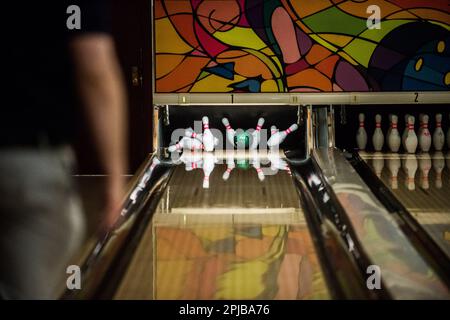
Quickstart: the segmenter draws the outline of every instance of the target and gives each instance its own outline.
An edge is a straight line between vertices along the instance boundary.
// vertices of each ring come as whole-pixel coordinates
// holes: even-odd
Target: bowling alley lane
[[[134,254],[115,295],[115,299],[329,299],[330,295],[296,190],[288,171],[279,170],[274,174],[266,174],[263,181],[259,179],[255,168],[250,166],[248,160],[237,160],[237,166],[232,170],[228,179],[222,179],[227,168],[226,164],[217,164],[211,174],[209,188],[202,188],[203,170],[186,170],[183,164],[176,166],[154,214]]]
[[[426,153],[414,155],[410,155],[389,153],[372,153],[360,152],[360,156],[371,168],[384,184],[384,185],[390,189],[395,196],[439,246],[448,257],[450,257],[450,154],[439,152],[431,154]]]

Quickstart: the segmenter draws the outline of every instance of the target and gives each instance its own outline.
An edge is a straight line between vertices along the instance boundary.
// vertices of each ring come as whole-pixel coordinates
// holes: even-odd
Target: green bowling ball
[[[246,170],[250,168],[250,164],[248,159],[237,159],[236,164],[237,164],[237,168],[241,169],[242,170]]]
[[[249,147],[250,139],[250,138],[249,134],[241,129],[239,129],[238,128],[237,133],[234,138],[235,146],[239,149],[245,149]]]

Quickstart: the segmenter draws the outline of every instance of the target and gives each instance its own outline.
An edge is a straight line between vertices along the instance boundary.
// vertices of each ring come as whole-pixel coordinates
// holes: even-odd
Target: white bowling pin
[[[379,179],[380,178],[381,178],[382,171],[384,167],[384,159],[381,157],[377,157],[372,159],[372,165],[374,169],[375,173]]]
[[[297,124],[293,124],[287,129],[283,131],[279,132],[277,132],[270,137],[267,143],[268,147],[271,148],[280,144],[284,141],[287,135],[294,131],[298,129],[298,125]]]
[[[259,118],[255,129],[256,130],[251,133],[252,139],[251,143],[249,147],[250,150],[254,150],[257,149],[258,146],[260,141],[260,132],[263,125],[265,121],[264,118]]]
[[[209,182],[209,178],[211,174],[214,169],[216,160],[215,159],[214,154],[209,152],[205,152],[203,155],[203,173],[204,171],[203,188],[208,189],[210,184]]]
[[[227,158],[226,162],[227,164],[227,168],[222,177],[224,181],[228,180],[232,171],[235,167],[234,156],[232,155],[228,155]]]
[[[189,128],[185,129],[185,136],[187,137],[196,139],[202,142],[202,136],[204,135],[196,133],[190,126]]]
[[[418,140],[416,134],[414,130],[414,122],[415,120],[413,116],[409,116],[408,119],[408,129],[406,137],[404,141],[404,146],[405,150],[409,153],[415,153],[417,148],[418,142]]]
[[[202,118],[203,128],[203,135],[202,140],[204,147],[205,151],[210,152],[214,150],[214,137],[209,127],[209,120],[207,116],[205,116]]]
[[[418,163],[417,159],[415,155],[407,155],[403,162],[404,169],[407,175],[406,185],[407,185],[408,190],[415,190],[415,175],[418,167]]]
[[[183,137],[181,140],[174,145],[168,147],[168,152],[181,151],[182,149],[195,150],[200,150],[204,148],[203,144],[198,140],[193,138]]]
[[[391,188],[394,189],[398,189],[398,172],[401,165],[400,157],[396,156],[394,157],[392,157],[387,160],[388,161],[387,165],[391,173],[390,182],[391,180]]]
[[[375,151],[381,151],[384,143],[384,137],[383,133],[381,129],[381,122],[382,116],[379,114],[377,114],[375,118],[376,123],[376,127],[373,135],[372,138],[373,148],[374,146]]]
[[[433,168],[435,172],[435,184],[436,188],[441,189],[442,187],[442,172],[445,166],[445,162],[443,153],[441,152],[436,152],[433,156],[433,161],[432,159],[433,164]]]
[[[356,135],[356,139],[357,145],[359,150],[365,150],[367,143],[367,132],[366,132],[364,124],[365,116],[363,113],[360,113],[359,116],[359,127]]]
[[[419,131],[419,133],[418,140],[420,148],[422,152],[427,152],[430,150],[431,144],[431,135],[428,128],[429,117],[425,114],[422,114],[421,127]]]
[[[441,126],[442,118],[442,114],[438,113],[440,114],[436,114],[436,127],[433,134],[433,145],[436,151],[441,151],[443,147],[445,142],[445,138],[444,133]]]
[[[446,137],[447,141],[447,146],[449,150],[450,148],[450,112],[449,114],[449,126]]]
[[[397,127],[398,125],[398,119],[397,115],[390,115],[391,123],[389,131],[387,137],[387,143],[389,147],[390,151],[395,153],[398,152],[401,142],[401,138]]]
[[[419,162],[419,166],[421,178],[421,188],[425,190],[429,190],[429,172],[431,168],[432,164],[431,158],[429,154],[425,153],[420,156]]]
[[[234,138],[236,133],[234,129],[230,126],[229,120],[227,118],[223,118],[222,121],[226,129],[226,135],[227,139],[232,146],[234,146]]]
[[[405,142],[408,132],[408,119],[410,115],[408,114],[406,114],[404,118],[405,122],[405,126],[404,130],[402,134],[402,144],[404,148],[405,149],[406,149],[405,146]]]
[[[279,131],[275,125],[272,125],[271,128],[271,135],[273,135]]]

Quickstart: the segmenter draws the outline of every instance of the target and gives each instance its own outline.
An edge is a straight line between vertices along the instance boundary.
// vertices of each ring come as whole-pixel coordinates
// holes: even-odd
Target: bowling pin
[[[425,114],[422,114],[421,124],[421,128],[419,130],[418,142],[421,150],[423,152],[427,152],[430,150],[431,144],[431,135],[428,128],[429,117]]]
[[[250,150],[254,150],[257,149],[258,146],[260,141],[260,132],[263,125],[265,121],[264,118],[259,118],[257,124],[255,131],[254,131],[251,133],[252,139],[251,143],[249,147]]]
[[[447,146],[450,151],[450,112],[449,114],[449,128],[448,128],[446,137],[447,141]]]
[[[405,140],[407,136],[408,132],[408,119],[410,115],[408,114],[406,114],[404,118],[405,120],[405,126],[402,136],[402,144],[404,148],[405,149],[406,149],[405,146]]]
[[[377,157],[372,159],[372,165],[374,169],[375,173],[379,179],[380,178],[381,178],[382,171],[384,167],[384,161],[383,157]]]
[[[209,120],[207,116],[205,116],[202,118],[203,128],[203,133],[202,140],[205,151],[210,152],[214,150],[214,137],[209,127]]]
[[[226,135],[227,139],[232,146],[234,146],[234,137],[236,133],[234,129],[231,128],[230,124],[228,119],[224,117],[222,120],[222,122],[224,125],[226,129]]]
[[[200,150],[204,148],[203,144],[198,140],[193,138],[183,137],[181,140],[174,145],[169,146],[168,149],[169,152],[180,151],[183,149],[196,150]]]
[[[271,135],[273,135],[279,131],[275,125],[272,125],[271,128]]]
[[[436,188],[441,189],[442,187],[442,172],[445,166],[445,162],[444,157],[442,152],[436,152],[433,156],[433,161],[432,159],[433,164],[433,168],[435,172],[435,184]]]
[[[387,161],[388,162],[387,165],[391,173],[390,181],[391,183],[391,188],[395,190],[396,189],[398,189],[398,172],[401,165],[400,157],[398,156],[392,156],[394,157],[390,157]]]
[[[431,158],[429,154],[425,153],[426,154],[421,155],[419,159],[419,166],[421,178],[421,188],[425,190],[429,190],[429,172],[431,168],[432,164]]]
[[[376,127],[373,135],[372,138],[373,148],[374,146],[375,151],[381,151],[384,143],[384,137],[383,133],[381,129],[381,124],[382,116],[379,114],[377,114],[375,118],[376,123]]]
[[[190,126],[189,128],[185,129],[185,136],[187,137],[196,139],[202,142],[202,136],[204,135],[196,133]]]
[[[364,123],[365,119],[365,115],[362,113],[360,113],[359,116],[359,127],[356,135],[356,139],[357,145],[359,150],[365,150],[367,143],[367,133],[365,129]]]
[[[407,176],[406,184],[409,191],[415,190],[415,176],[418,166],[418,164],[417,159],[415,155],[407,155],[403,162],[404,169]]]
[[[232,171],[235,167],[234,156],[232,155],[228,155],[227,158],[226,162],[227,164],[227,168],[222,177],[224,181],[227,181],[229,178]]]
[[[206,151],[203,155],[203,169],[204,175],[203,184],[203,188],[208,189],[210,185],[209,180],[209,178],[211,174],[214,169],[216,161],[213,153],[207,152]]]
[[[436,151],[441,151],[443,147],[445,142],[445,138],[444,133],[441,126],[442,118],[442,114],[438,113],[440,114],[436,114],[436,127],[433,134],[433,145]]]
[[[387,137],[387,143],[390,150],[395,153],[398,152],[401,142],[401,140],[399,132],[397,127],[398,125],[398,119],[397,115],[396,115],[391,114],[390,117],[391,124],[390,127]]]
[[[408,119],[408,129],[407,134],[404,141],[404,148],[407,152],[408,153],[415,153],[417,148],[418,142],[418,140],[416,134],[414,130],[414,122],[415,120],[413,116],[409,116]]]
[[[277,132],[270,137],[267,143],[268,147],[271,148],[280,144],[284,141],[288,134],[298,129],[298,125],[297,124],[293,124],[287,129],[281,132]]]
[[[424,114],[420,113],[422,114],[419,114],[419,129],[417,133],[418,138],[421,134],[423,129],[423,120]],[[419,144],[420,146],[420,143]]]

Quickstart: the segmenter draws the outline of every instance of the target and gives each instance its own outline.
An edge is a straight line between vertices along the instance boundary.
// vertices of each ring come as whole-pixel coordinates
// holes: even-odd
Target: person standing
[[[124,185],[123,175],[127,167],[127,128],[126,95],[111,33],[108,2],[99,0],[80,0],[68,1],[60,0],[56,2],[35,1],[23,3],[19,1],[3,6],[3,14],[9,17],[2,19],[3,47],[6,54],[2,74],[7,87],[2,97],[5,104],[0,109],[0,299],[57,299],[65,281],[67,262],[79,248],[84,235],[84,218],[79,199],[72,177],[73,169],[76,163],[72,147],[76,126],[88,127],[103,168],[108,178],[104,191],[105,207],[102,230],[111,228],[119,215]],[[77,113],[82,113],[86,123],[76,123]],[[69,23],[69,19],[78,19],[78,25]],[[80,10],[68,10],[73,5]]]

